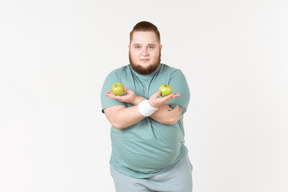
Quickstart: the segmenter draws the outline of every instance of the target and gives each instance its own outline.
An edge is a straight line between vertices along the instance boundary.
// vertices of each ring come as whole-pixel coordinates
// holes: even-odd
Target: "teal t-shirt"
[[[120,130],[111,126],[111,136],[112,152],[110,162],[112,167],[121,173],[134,178],[147,178],[161,173],[165,171],[175,164],[179,160],[186,155],[188,151],[184,144],[184,138],[183,117],[176,123],[172,125],[167,125],[156,121],[148,117],[141,121],[127,128]],[[167,84],[171,85],[173,89],[173,93],[180,93],[180,97],[170,101],[166,104],[173,104],[182,106],[186,112],[190,98],[190,91],[185,77],[181,70],[180,70],[161,63],[157,70],[151,74],[147,75],[142,75],[135,72],[130,65],[124,66],[111,72],[107,77],[102,88],[101,96],[102,110],[111,106],[122,105],[129,107],[133,104],[123,103],[114,99],[110,99],[104,95],[107,91],[111,90],[111,85],[116,82],[121,82],[125,87],[134,91],[136,95],[142,96],[148,99],[159,90],[159,87],[163,84]]]

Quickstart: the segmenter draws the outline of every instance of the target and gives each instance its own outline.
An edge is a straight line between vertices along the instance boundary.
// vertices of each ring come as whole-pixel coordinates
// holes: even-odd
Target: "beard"
[[[138,73],[143,75],[147,75],[152,73],[157,70],[160,64],[161,60],[161,52],[160,50],[159,55],[158,60],[146,67],[144,67],[134,62],[131,56],[130,50],[129,53],[129,58],[130,64],[133,70]]]

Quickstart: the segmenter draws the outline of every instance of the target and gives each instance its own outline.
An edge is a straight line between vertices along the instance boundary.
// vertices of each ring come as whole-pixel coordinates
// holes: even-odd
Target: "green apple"
[[[164,97],[169,95],[173,93],[173,89],[170,85],[166,84],[164,84],[160,86],[159,91],[161,92],[161,96]]]
[[[122,83],[118,82],[114,83],[111,87],[111,90],[114,95],[119,96],[123,95],[124,93],[124,87]]]

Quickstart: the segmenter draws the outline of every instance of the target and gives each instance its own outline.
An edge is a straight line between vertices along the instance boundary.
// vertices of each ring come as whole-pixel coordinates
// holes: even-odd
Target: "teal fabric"
[[[146,178],[157,175],[164,172],[174,165],[179,160],[186,155],[188,151],[184,144],[184,137],[183,118],[173,125],[165,125],[147,117],[141,121],[127,128],[120,130],[111,127],[111,135],[112,151],[110,163],[113,168],[119,172],[125,175],[136,178]],[[120,82],[129,89],[133,90],[136,94],[149,99],[151,95],[155,94],[162,84],[168,84],[172,86],[174,93],[180,93],[181,96],[168,102],[167,104],[174,104],[182,106],[186,112],[189,103],[190,95],[188,84],[182,71],[164,64],[160,64],[159,68],[154,73],[147,75],[142,75],[135,72],[130,65],[124,66],[113,71],[108,75],[103,85],[101,95],[102,111],[106,108],[118,105],[123,105],[127,107],[132,106],[131,104],[121,102],[114,99],[110,99],[104,95],[107,91],[111,90],[111,85],[116,82]]]

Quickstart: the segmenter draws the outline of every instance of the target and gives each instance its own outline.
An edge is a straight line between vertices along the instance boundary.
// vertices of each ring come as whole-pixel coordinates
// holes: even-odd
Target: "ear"
[[[162,50],[162,45],[160,43],[160,50]]]
[[[130,45],[129,43],[128,48],[130,51]]]

